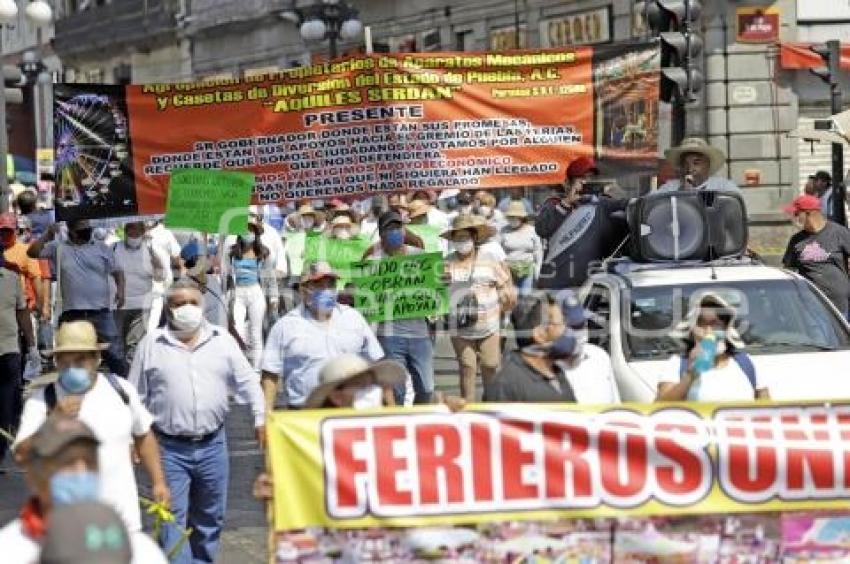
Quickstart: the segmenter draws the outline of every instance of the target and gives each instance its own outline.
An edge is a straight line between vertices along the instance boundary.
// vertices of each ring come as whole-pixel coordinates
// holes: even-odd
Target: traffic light
[[[696,63],[702,51],[703,43],[701,36],[695,31],[702,11],[702,3],[698,0],[655,0],[647,3],[646,14],[648,25],[659,38],[661,47],[661,72],[662,78],[660,99],[665,102],[695,102],[695,94],[702,90],[704,78]]]
[[[22,75],[21,71],[17,66],[11,65],[3,65],[3,73],[5,93],[5,102],[8,104],[23,104],[23,92],[20,87],[23,85]]]

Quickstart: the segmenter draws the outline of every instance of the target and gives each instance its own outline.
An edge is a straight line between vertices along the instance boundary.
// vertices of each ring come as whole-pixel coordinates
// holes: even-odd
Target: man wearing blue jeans
[[[228,397],[231,388],[252,406],[257,437],[262,447],[265,437],[265,405],[259,378],[234,340],[225,329],[204,322],[202,294],[195,284],[186,280],[178,280],[169,289],[166,296],[167,326],[148,333],[139,344],[131,367],[129,379],[137,388],[141,399],[154,417],[153,427],[159,441],[164,474],[171,493],[171,508],[176,520],[164,526],[160,544],[167,553],[181,540],[181,529],[191,529],[191,535],[171,562],[181,564],[213,563],[216,559],[226,510],[229,464],[224,425],[229,406]]]
[[[69,223],[68,242],[55,241],[56,225],[51,225],[40,239],[31,245],[27,253],[29,257],[47,259],[57,266],[59,287],[63,312],[58,319],[60,323],[85,320],[90,322],[95,328],[99,341],[110,345],[103,353],[103,358],[111,372],[123,377],[127,377],[127,364],[124,358],[123,347],[113,318],[109,279],[113,278],[116,286],[115,297],[117,308],[123,307],[125,292],[125,277],[115,260],[113,249],[102,242],[92,239],[92,228],[86,220],[74,220]]]
[[[382,322],[378,324],[376,333],[387,359],[395,360],[405,366],[413,384],[415,405],[431,403],[434,389],[433,358],[433,346],[426,318]],[[375,247],[367,256],[368,259],[381,259],[386,257],[410,255],[421,253],[421,249],[404,244],[405,232],[401,216],[395,212],[391,211],[380,215],[378,222],[378,230],[380,237],[380,246]],[[394,389],[396,405],[404,405],[405,385],[403,384]],[[386,294],[392,300],[392,290]],[[392,306],[386,311],[392,311]]]

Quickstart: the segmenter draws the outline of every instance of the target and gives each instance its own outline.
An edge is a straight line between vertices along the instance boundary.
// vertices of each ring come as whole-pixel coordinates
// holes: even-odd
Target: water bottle
[[[713,334],[709,334],[700,341],[699,346],[699,351],[694,362],[693,369],[697,376],[699,376],[714,366],[717,347],[717,342],[716,338]]]

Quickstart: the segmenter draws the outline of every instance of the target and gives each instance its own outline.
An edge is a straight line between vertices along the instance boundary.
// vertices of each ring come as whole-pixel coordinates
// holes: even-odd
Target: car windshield
[[[682,344],[667,334],[686,316],[689,309],[707,290],[716,293],[737,309],[736,326],[746,345],[746,350],[750,355],[791,353],[850,349],[850,334],[837,316],[826,304],[825,300],[817,294],[803,281],[788,279],[778,280],[668,286],[633,287],[627,297],[629,316],[624,331],[624,352],[627,359],[643,360],[660,359],[682,350]]]

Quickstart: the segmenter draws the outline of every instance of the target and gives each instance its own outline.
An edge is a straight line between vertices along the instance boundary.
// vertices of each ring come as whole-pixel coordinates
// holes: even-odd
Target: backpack
[[[737,351],[733,353],[732,358],[738,365],[741,370],[746,375],[749,382],[754,390],[756,389],[756,378],[755,369],[749,356],[743,352]],[[687,371],[688,363],[688,358],[685,356],[680,356],[680,375]]]
[[[52,412],[57,403],[56,382],[52,382],[45,387],[44,397],[47,405],[47,410],[48,414]],[[106,373],[105,377],[112,387],[121,398],[124,404],[129,406],[130,398],[118,381],[116,375],[112,373]]]

